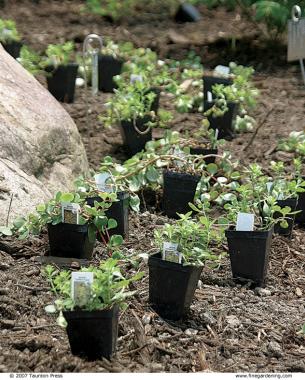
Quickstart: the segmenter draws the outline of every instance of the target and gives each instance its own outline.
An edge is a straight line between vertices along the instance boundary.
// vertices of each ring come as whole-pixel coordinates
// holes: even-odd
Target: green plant
[[[138,273],[128,279],[124,277],[118,264],[118,260],[110,258],[105,261],[100,263],[99,267],[90,266],[85,268],[81,268],[80,272],[89,272],[93,273],[93,282],[88,293],[82,294],[76,299],[72,298],[71,285],[71,272],[66,270],[59,271],[58,269],[48,264],[44,269],[43,272],[52,290],[58,298],[55,301],[54,305],[49,305],[45,308],[47,312],[60,312],[58,323],[64,327],[67,325],[62,315],[62,311],[84,310],[93,311],[109,309],[115,305],[119,305],[122,308],[126,308],[127,304],[123,301],[132,296],[135,292],[128,291],[129,284],[142,278],[143,273]]]
[[[214,105],[203,114],[206,116],[210,116],[217,117],[221,116],[228,111],[228,103],[234,103],[238,104],[238,108],[239,116],[235,125],[235,131],[252,131],[255,124],[255,119],[254,119],[248,115],[249,110],[256,106],[256,100],[259,94],[258,90],[254,86],[251,79],[254,72],[253,68],[236,65],[234,62],[230,63],[230,68],[233,78],[233,84],[228,86],[221,84],[214,85],[212,89]]]
[[[21,38],[16,28],[16,23],[12,20],[5,20],[0,18],[0,41],[4,43],[14,42],[15,41],[17,42],[21,40]]]
[[[180,219],[174,224],[169,224],[167,223],[159,229],[155,230],[155,243],[162,252],[164,242],[174,243],[178,244],[178,250],[182,255],[183,265],[191,265],[200,266],[210,261],[219,265],[221,259],[221,255],[216,255],[212,253],[211,247],[211,243],[219,240],[219,234],[215,228],[214,230],[214,225],[215,221],[210,220],[208,216],[200,216],[199,221],[191,220],[191,212],[184,215],[179,214]]]
[[[48,45],[48,46],[45,53],[46,55],[42,58],[41,63],[41,67],[43,68],[47,68],[48,66],[52,66],[56,68],[61,65],[66,65],[73,61],[74,49],[74,43],[70,41],[67,42],[62,44],[58,44],[56,45],[52,44]]]
[[[33,75],[36,75],[42,72],[41,67],[40,69],[41,56],[37,53],[26,46],[25,45],[21,48],[20,52],[20,56],[16,59],[27,71]]]
[[[136,0],[126,0],[122,1],[118,0],[86,0],[86,10],[92,13],[105,17],[110,17],[113,21],[117,21],[124,17],[131,15],[135,11],[134,7],[137,2]]]
[[[105,212],[117,198],[115,193],[98,193],[102,200],[101,202],[95,202],[93,207],[87,205],[86,199],[81,197],[80,193],[65,193],[59,192],[47,203],[36,206],[36,214],[32,213],[27,216],[16,219],[10,227],[0,227],[0,234],[7,235],[16,235],[20,239],[26,239],[32,234],[37,235],[45,225],[50,224],[56,225],[63,221],[62,214],[62,202],[76,203],[79,207],[79,225],[88,225],[88,233],[90,241],[93,241],[97,233],[98,233],[105,244],[110,250],[120,246],[123,240],[120,235],[114,235],[109,238],[108,230],[117,226],[117,222],[113,219],[107,219]]]
[[[305,134],[303,131],[297,132],[298,131],[293,131],[289,134],[288,138],[282,139],[278,142],[277,150],[281,151],[294,152],[298,155],[303,156],[305,155]]]

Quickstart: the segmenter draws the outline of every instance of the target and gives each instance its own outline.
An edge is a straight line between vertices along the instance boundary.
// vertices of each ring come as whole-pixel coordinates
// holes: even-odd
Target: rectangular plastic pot
[[[77,356],[84,357],[90,360],[97,360],[103,357],[110,359],[116,349],[118,330],[118,322],[119,308],[116,304],[111,310],[91,311],[67,311],[63,312],[65,318],[67,322],[67,333],[72,354]]]
[[[232,140],[235,136],[233,128],[233,124],[235,120],[238,111],[238,107],[239,107],[237,103],[230,102],[226,105],[228,106],[228,110],[223,115],[218,117],[214,117],[213,115],[208,116],[208,120],[210,124],[209,128],[216,130],[217,128],[219,132],[218,136],[218,139],[221,139]],[[211,108],[213,106],[214,102],[207,102],[207,109]]]
[[[213,96],[212,87],[216,84],[222,84],[226,86],[234,84],[233,83],[232,79],[227,78],[210,76],[203,76],[203,93],[204,107],[204,111],[205,111],[209,108],[208,93],[209,91]]]
[[[110,93],[114,91],[117,86],[113,79],[117,75],[121,75],[122,68],[124,61],[116,58],[110,55],[104,55],[100,54],[98,58],[98,86],[99,90],[105,92]]]
[[[135,121],[136,126],[139,130],[144,132],[147,131],[147,133],[142,134],[138,133],[134,126],[134,122],[132,121],[122,120],[120,124],[120,129],[124,145],[131,156],[136,154],[144,149],[147,142],[152,140],[152,129],[146,125],[147,122],[151,121],[150,115],[143,118],[137,118]]]
[[[56,68],[50,66],[46,68],[48,74],[47,79],[47,83],[49,92],[59,101],[69,103],[73,103],[74,99],[75,89],[75,84],[79,65],[75,63],[71,63],[67,65],[61,65]]]
[[[54,225],[50,224],[47,225],[48,231],[50,250],[50,255],[53,256],[70,258],[87,259],[91,259],[94,247],[95,241],[90,243],[88,233],[88,225],[81,225],[62,223]]]
[[[162,260],[160,252],[159,253],[149,257],[148,263],[149,269],[149,301],[155,311],[163,318],[173,320],[180,320],[188,313],[203,267],[189,266],[185,266],[175,263]]]
[[[218,149],[207,149],[199,147],[191,147],[190,150],[190,154],[195,155],[201,155],[205,156],[210,155],[217,155],[218,153]],[[204,159],[204,160],[206,164],[213,163],[214,163],[216,159],[217,158],[212,156],[210,157]]]
[[[12,57],[16,59],[17,58],[20,56],[20,51],[23,45],[21,42],[13,41],[12,42],[2,43],[2,44],[4,48]]]
[[[232,228],[225,231],[227,239],[232,271],[233,278],[236,279],[251,281],[259,286],[263,286],[266,278],[269,259],[269,255],[272,239],[273,228],[267,231],[237,231]]]
[[[201,18],[201,16],[198,10],[191,4],[186,3],[182,3],[179,7],[175,15],[175,21],[179,23],[190,22],[198,22]]]
[[[295,222],[301,224],[301,225],[305,224],[305,192],[303,192],[298,194],[298,201],[296,211],[302,211],[295,215]],[[303,178],[302,176],[303,182],[305,179],[305,175]]]
[[[282,228],[279,223],[275,224],[274,229],[274,233],[276,233],[283,236],[291,237],[294,224],[295,216],[293,215],[288,218],[290,219],[286,219],[288,223],[288,227],[286,228]],[[291,199],[281,200],[277,200],[277,205],[281,207],[282,208],[287,206],[290,207],[293,212],[296,210],[298,202],[298,198],[289,198]],[[274,214],[274,218],[280,217],[281,215],[280,213],[276,212]]]
[[[190,211],[189,202],[193,202],[196,191],[197,185],[200,180],[200,176],[195,176],[191,174],[185,173],[178,173],[171,171],[165,171],[163,174],[163,210],[166,215],[171,218],[179,219],[177,213],[184,214]]]
[[[124,191],[117,192],[118,202],[113,202],[109,209],[105,213],[108,219],[112,218],[117,221],[117,227],[109,230],[109,235],[111,236],[115,234],[120,235],[125,238],[129,237],[128,236],[129,228],[129,219],[128,221],[129,213],[129,202],[130,196],[128,192]],[[101,201],[101,197],[91,197],[86,200],[88,205],[92,207],[94,205],[94,201]]]

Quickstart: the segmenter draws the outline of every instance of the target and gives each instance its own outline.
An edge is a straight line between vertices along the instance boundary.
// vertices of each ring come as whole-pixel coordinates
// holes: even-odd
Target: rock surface
[[[85,150],[76,126],[70,116],[45,88],[16,61],[8,54],[4,50],[0,44],[0,225],[6,222],[10,202],[12,199],[11,210],[9,216],[10,221],[18,215],[24,215],[35,208],[38,203],[49,199],[52,194],[59,190],[67,190],[72,187],[73,180],[79,175],[88,171],[88,164]]]

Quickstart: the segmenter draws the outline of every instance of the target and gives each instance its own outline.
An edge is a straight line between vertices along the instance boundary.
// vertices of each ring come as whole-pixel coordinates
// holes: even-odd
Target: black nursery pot
[[[12,57],[16,59],[17,58],[20,56],[20,51],[23,45],[21,42],[13,41],[12,42],[4,43],[2,43],[2,44],[4,48]]]
[[[210,124],[210,128],[216,130],[217,128],[219,132],[218,136],[218,139],[222,139],[231,140],[234,138],[233,123],[235,119],[237,112],[238,108],[238,104],[231,102],[227,103],[228,109],[223,115],[218,117],[214,117],[213,115],[208,116],[208,120]],[[207,102],[208,108],[208,109],[212,107],[214,103],[215,102]]]
[[[103,357],[110,359],[116,348],[118,332],[118,321],[119,309],[117,305],[110,310],[94,311],[67,311],[63,312],[65,318],[68,324],[67,327],[67,332],[72,354],[77,356],[84,357],[90,360],[97,360]]]
[[[111,218],[117,220],[117,227],[109,230],[109,235],[111,236],[115,234],[120,235],[125,238],[128,237],[129,227],[129,223],[128,219],[129,213],[129,200],[130,196],[128,192],[123,191],[117,192],[117,196],[119,200],[115,202],[113,202],[109,209],[105,213],[107,218]],[[102,198],[98,197],[91,197],[86,200],[87,204],[92,207],[94,205],[94,201],[100,202]]]
[[[159,253],[149,257],[148,263],[149,269],[149,301],[153,308],[161,317],[172,320],[181,320],[188,312],[200,277],[203,267],[189,266],[185,266],[175,263],[162,260],[160,252]]]
[[[165,213],[168,217],[178,219],[177,213],[184,214],[191,210],[188,204],[189,202],[193,202],[197,186],[200,180],[200,176],[195,176],[190,174],[184,173],[178,173],[170,171],[165,171],[163,174],[163,209]]]
[[[232,228],[225,231],[226,236],[227,238],[233,278],[243,280],[249,280],[259,286],[263,286],[266,278],[269,259],[269,255],[272,239],[273,228],[267,231],[237,231]]]
[[[182,3],[179,7],[175,15],[175,21],[183,23],[184,22],[196,22],[200,20],[201,16],[198,10],[192,5],[187,3]]]
[[[47,73],[50,73],[47,77],[47,83],[49,92],[59,101],[69,103],[73,103],[74,99],[75,89],[75,84],[79,65],[75,63],[71,63],[67,65],[61,65],[56,68],[50,66],[46,68]]]
[[[47,225],[48,229],[49,240],[50,250],[50,255],[53,256],[70,258],[87,259],[91,259],[95,241],[90,243],[88,233],[88,225],[81,225],[62,223],[54,225],[50,224]]]
[[[218,153],[218,149],[206,149],[199,147],[191,147],[190,150],[190,154],[195,155],[204,155],[202,156],[211,155],[217,155]],[[216,159],[217,158],[212,156],[204,159],[204,160],[206,164],[213,163],[214,163]]]
[[[291,237],[294,224],[295,216],[293,215],[288,218],[290,219],[286,219],[288,223],[288,227],[286,228],[281,227],[279,223],[275,224],[274,229],[274,233],[276,233],[283,236]],[[289,198],[291,199],[281,200],[277,200],[277,205],[281,207],[282,208],[287,206],[290,207],[292,212],[296,210],[298,202],[298,198]],[[281,214],[275,211],[274,216],[275,219],[281,216]]]
[[[141,134],[136,131],[133,120],[132,121],[122,120],[120,124],[120,129],[123,140],[123,143],[127,150],[130,155],[133,155],[143,150],[147,142],[152,140],[152,129],[150,128],[148,132],[144,134]],[[151,120],[150,116],[146,116],[143,118],[137,118],[135,121],[137,128],[141,131],[147,131],[147,125],[145,124]]]
[[[204,111],[205,111],[210,107],[210,103],[208,101],[208,92],[212,92],[212,87],[216,84],[222,84],[226,86],[232,85],[233,83],[232,79],[219,77],[209,76],[203,76],[203,91],[204,107]]]
[[[117,86],[113,79],[117,75],[121,74],[122,68],[124,61],[116,58],[110,55],[104,55],[100,54],[98,57],[98,87],[100,91],[107,92],[111,93]]]
[[[296,210],[300,211],[302,211],[295,215],[295,222],[300,224],[303,225],[305,224],[305,192],[303,192],[298,194],[298,200]],[[302,177],[303,181],[305,180],[305,177]]]

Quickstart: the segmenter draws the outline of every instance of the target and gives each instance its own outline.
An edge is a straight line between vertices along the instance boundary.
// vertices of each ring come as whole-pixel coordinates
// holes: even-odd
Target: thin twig
[[[10,200],[8,211],[6,221],[6,227],[8,227],[9,217],[11,209],[11,207],[13,199],[14,193],[12,193]]]

